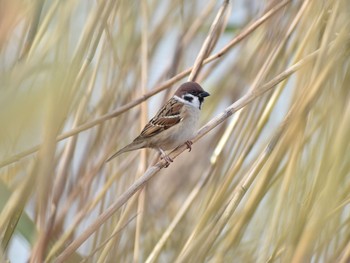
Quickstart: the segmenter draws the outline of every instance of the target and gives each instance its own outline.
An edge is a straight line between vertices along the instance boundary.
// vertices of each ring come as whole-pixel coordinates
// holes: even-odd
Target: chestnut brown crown
[[[211,95],[203,89],[198,83],[194,82],[185,82],[178,88],[174,95],[175,95],[181,98],[186,94],[191,94],[200,98],[203,98]]]

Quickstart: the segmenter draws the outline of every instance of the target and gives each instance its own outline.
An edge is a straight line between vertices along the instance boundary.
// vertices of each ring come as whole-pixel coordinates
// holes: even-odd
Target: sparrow
[[[107,159],[106,162],[107,162],[123,153],[144,148],[152,148],[156,150],[161,154],[161,158],[167,162],[167,165],[173,161],[165,152],[165,150],[173,149],[178,146],[185,143],[190,151],[192,143],[190,140],[192,139],[197,128],[200,112],[204,98],[210,95],[208,92],[204,91],[202,87],[196,82],[186,82],[179,87],[173,96],[157,113],[145,126],[139,136],[135,138],[133,142],[118,151]]]

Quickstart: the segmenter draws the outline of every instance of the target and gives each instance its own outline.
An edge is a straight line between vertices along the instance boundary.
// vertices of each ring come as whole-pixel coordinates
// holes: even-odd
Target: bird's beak
[[[210,94],[208,92],[204,91],[202,92],[198,95],[202,98],[210,96]]]

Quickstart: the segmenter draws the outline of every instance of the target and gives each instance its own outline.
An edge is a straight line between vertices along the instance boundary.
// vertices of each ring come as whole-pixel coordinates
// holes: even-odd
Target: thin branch
[[[146,87],[148,79],[148,33],[148,19],[149,21],[148,12],[148,7],[147,0],[143,0],[141,3],[142,25],[143,24],[141,47],[141,92],[144,93],[146,92]],[[141,257],[140,253],[141,234],[143,223],[144,216],[145,198],[146,198],[145,189],[143,188],[138,198],[137,214],[134,244],[133,262],[139,262]],[[144,149],[141,153],[141,162],[139,167],[138,176],[140,176],[146,171],[147,167],[147,159],[146,152]],[[141,129],[145,126],[147,122],[148,110],[147,104],[143,103],[141,106]]]
[[[217,14],[217,15],[212,24],[208,34],[197,57],[190,75],[188,79],[190,81],[195,81],[198,75],[203,64],[203,62],[206,57],[214,47],[216,45],[214,45],[218,38],[217,36],[220,32],[226,16],[228,5],[229,7],[229,1],[225,0],[223,3]]]
[[[21,56],[20,55],[19,61],[22,61],[27,55],[32,46],[34,40],[37,33],[41,15],[44,3],[44,0],[37,0],[36,3],[34,12],[33,16],[33,20],[30,26],[30,27]]]

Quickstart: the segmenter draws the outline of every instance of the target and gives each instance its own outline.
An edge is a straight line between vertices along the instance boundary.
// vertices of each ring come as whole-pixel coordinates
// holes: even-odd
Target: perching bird
[[[119,155],[126,152],[143,148],[152,148],[159,151],[163,159],[167,161],[168,164],[173,161],[164,151],[172,149],[182,144],[186,143],[190,151],[191,149],[192,139],[197,128],[201,107],[205,97],[209,96],[210,94],[202,89],[202,88],[197,82],[186,82],[179,87],[172,98],[170,99],[146,125],[139,136],[134,141],[117,152],[107,159],[107,162]]]

